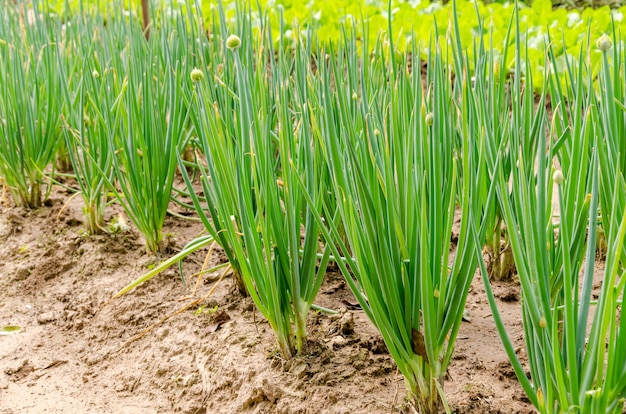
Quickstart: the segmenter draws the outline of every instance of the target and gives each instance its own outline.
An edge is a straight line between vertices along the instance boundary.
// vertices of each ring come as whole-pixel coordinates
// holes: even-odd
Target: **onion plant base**
[[[232,275],[234,283],[234,290],[240,295],[245,298],[250,296],[248,292],[244,281],[240,273],[240,272],[233,270]]]
[[[596,260],[606,260],[608,248],[608,246],[605,232],[601,226],[598,226],[597,232],[596,251]]]
[[[419,373],[417,373],[413,376],[405,376],[405,383],[410,404],[414,407],[417,412],[421,414],[438,414],[444,405],[443,386],[443,376],[437,376],[433,369],[425,368]],[[425,363],[422,358],[415,356],[419,360],[418,364]]]
[[[491,280],[502,281],[508,281],[512,280],[516,273],[516,268],[512,252],[510,245],[506,244],[502,240],[497,250],[497,252],[492,245],[485,246],[483,250],[483,256],[485,260],[489,277]]]
[[[13,198],[16,205],[28,209],[34,210],[42,207],[43,203],[43,197],[40,183],[36,183],[30,185],[27,191],[13,191]]]
[[[103,203],[93,202],[83,207],[83,211],[84,223],[88,233],[92,235],[96,235],[104,233],[104,207]]]
[[[72,163],[66,145],[61,145],[57,151],[55,163],[56,170],[63,173],[72,173],[73,169]]]

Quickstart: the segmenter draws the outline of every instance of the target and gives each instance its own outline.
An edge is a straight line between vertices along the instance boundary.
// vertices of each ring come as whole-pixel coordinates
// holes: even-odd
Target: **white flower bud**
[[[556,170],[553,174],[553,180],[557,185],[561,185],[562,184],[564,180],[564,176],[561,170]]]
[[[603,52],[611,49],[613,45],[611,38],[608,35],[604,34],[597,40],[596,45],[599,50]]]
[[[434,121],[434,116],[432,112],[428,112],[426,115],[425,120],[426,125],[430,127],[431,126],[433,125]]]
[[[204,76],[202,71],[200,69],[196,68],[194,68],[191,72],[190,76],[192,81],[195,83],[203,79]]]
[[[230,49],[233,50],[238,49],[241,45],[241,41],[240,37],[234,34],[232,34],[227,38],[226,42],[226,46]]]

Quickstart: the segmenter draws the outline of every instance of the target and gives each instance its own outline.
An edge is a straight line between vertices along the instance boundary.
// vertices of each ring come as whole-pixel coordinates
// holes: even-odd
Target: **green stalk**
[[[105,29],[101,18],[93,16],[79,16],[66,32],[66,44],[82,51],[74,64],[75,68],[66,77],[70,79],[64,86],[65,99],[69,108],[65,130],[65,141],[71,163],[77,179],[84,205],[83,209],[85,225],[89,234],[99,234],[105,231],[104,216],[107,199],[106,195],[107,183],[112,182],[113,160],[113,150],[110,145],[120,121],[120,107],[115,107],[114,103],[116,91],[120,89],[119,81],[116,82],[112,68],[105,63],[111,61],[110,51],[104,44]],[[74,70],[80,74],[73,75]]]
[[[606,149],[600,152],[600,165],[602,173],[600,180],[601,191],[600,204],[602,212],[602,225],[605,235],[615,233],[623,213],[626,209],[626,195],[618,192],[613,199],[612,189],[617,173],[626,176],[626,144],[622,138],[626,132],[626,121],[623,116],[626,111],[626,88],[623,84],[626,77],[626,59],[623,55],[623,50],[614,29],[613,37],[607,37],[610,47],[602,52],[602,65],[599,77],[599,88],[597,102],[599,108],[598,117],[598,132],[603,138],[599,143]],[[626,251],[620,253],[622,263],[626,263]],[[611,207],[616,203],[615,209]]]
[[[60,80],[57,76],[59,46],[56,39],[59,34],[59,27],[52,22],[36,13],[34,22],[25,21],[15,6],[6,6],[0,16],[0,98],[0,175],[10,191],[16,204],[28,208],[40,208],[45,198],[41,188],[46,168],[53,159],[60,142],[60,118],[62,102],[60,84]]]
[[[156,252],[164,248],[162,229],[170,199],[177,163],[176,156],[186,123],[186,108],[179,90],[189,77],[186,59],[176,59],[177,49],[184,46],[180,40],[181,36],[186,36],[184,23],[179,18],[178,25],[165,24],[153,32],[149,44],[145,40],[140,26],[134,20],[120,25],[129,40],[122,53],[124,57],[114,69],[116,74],[126,73],[120,93],[113,105],[123,104],[121,120],[118,124],[114,140],[109,145],[114,148],[113,167],[115,178],[120,187],[111,187],[130,218],[144,236],[147,252]]]
[[[595,257],[598,201],[604,198],[613,202],[602,213],[608,217],[619,217],[619,196],[624,190],[624,178],[619,172],[611,171],[610,181],[604,174],[610,167],[601,164],[608,158],[609,147],[599,137],[599,119],[606,117],[605,125],[612,124],[610,112],[599,114],[593,91],[589,90],[590,75],[581,56],[577,65],[568,65],[564,74],[548,74],[552,101],[556,106],[556,116],[550,129],[546,128],[542,102],[535,113],[531,94],[522,92],[520,80],[513,81],[512,122],[515,132],[505,146],[501,145],[499,157],[505,157],[506,150],[518,155],[518,165],[508,177],[501,165],[490,165],[490,173],[497,182],[500,204],[509,233],[522,291],[523,320],[531,377],[529,382],[501,321],[484,265],[481,265],[485,287],[498,330],[517,375],[531,401],[540,413],[580,412],[621,413],[623,408],[624,385],[615,380],[624,367],[623,336],[618,328],[620,323],[617,312],[623,291],[618,263],[621,255],[626,221],[622,220],[609,233],[609,248],[603,285],[593,318],[589,318]],[[528,58],[522,56],[517,43],[515,80],[521,78],[521,67],[528,64]],[[553,191],[557,191],[559,226],[554,222],[552,201]],[[533,91],[532,77],[527,74],[524,84],[525,91]],[[563,81],[568,88],[567,100],[561,88]],[[517,38],[520,38],[519,23],[516,23]],[[581,288],[580,269],[584,269]]]
[[[281,40],[275,52],[270,27],[262,26],[259,46],[251,44],[250,23],[245,18],[239,28],[242,38],[230,36],[226,40],[226,53],[217,52],[213,57],[232,61],[235,78],[208,77],[196,72],[196,93],[190,98],[191,115],[200,144],[207,159],[207,167],[200,170],[206,205],[201,203],[188,177],[183,170],[194,205],[208,230],[229,253],[247,291],[276,334],[278,347],[286,359],[306,351],[306,317],[321,284],[329,258],[329,250],[325,248],[319,261],[319,230],[306,201],[304,194],[316,200],[318,207],[324,193],[323,181],[319,179],[324,166],[312,145],[312,124],[307,82],[310,72],[311,38],[307,40],[292,58]],[[279,33],[282,40],[285,32],[282,26]],[[299,183],[306,183],[303,189]]]
[[[381,334],[406,381],[408,395],[419,412],[435,413],[442,405],[447,409],[443,393],[443,377],[450,361],[464,308],[467,292],[477,264],[474,239],[469,234],[470,223],[481,220],[481,201],[468,190],[475,179],[483,154],[470,138],[468,125],[457,126],[453,98],[439,45],[429,48],[428,85],[433,91],[425,94],[419,72],[408,75],[405,69],[406,60],[400,61],[391,46],[387,53],[381,42],[376,45],[374,62],[358,58],[369,53],[354,53],[354,34],[346,33],[338,51],[330,55],[329,63],[319,68],[322,84],[318,94],[321,131],[318,138],[331,173],[331,187],[336,199],[337,214],[326,206],[324,217],[316,207],[317,221],[325,226],[322,231],[335,257],[346,258],[337,262],[354,294]],[[459,243],[449,272],[449,243],[457,199],[460,205],[461,225]],[[388,82],[374,83],[382,73],[388,76]],[[339,222],[345,230],[347,243],[340,237]],[[428,122],[422,111],[423,103],[430,113]],[[413,56],[420,55],[413,43]]]

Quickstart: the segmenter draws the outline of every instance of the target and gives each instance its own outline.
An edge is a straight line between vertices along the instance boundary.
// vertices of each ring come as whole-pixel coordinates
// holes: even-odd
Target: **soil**
[[[203,231],[200,223],[168,216],[165,228],[169,238],[169,251],[159,255],[146,255],[140,235],[132,228],[116,234],[89,236],[83,230],[81,200],[56,187],[45,207],[32,212],[0,202],[0,326],[14,325],[23,328],[18,334],[0,335],[0,414],[47,413],[187,413],[412,413],[406,402],[404,383],[378,332],[358,307],[339,273],[329,271],[316,304],[340,311],[336,316],[312,311],[307,324],[310,338],[307,355],[287,362],[280,358],[269,326],[250,302],[234,292],[232,277],[217,281],[206,277],[194,294],[195,279],[190,276],[201,269],[208,249],[194,254],[183,263],[188,288],[174,267],[120,298],[111,301],[112,294],[178,250]],[[444,388],[453,413],[534,413],[518,383],[498,337],[484,293],[481,279],[477,274],[467,300],[468,321],[463,322]],[[521,354],[523,341],[518,285],[514,282],[499,282],[494,286],[504,320]],[[225,259],[216,248],[209,260],[214,265]],[[121,213],[114,205],[107,211],[109,220]]]

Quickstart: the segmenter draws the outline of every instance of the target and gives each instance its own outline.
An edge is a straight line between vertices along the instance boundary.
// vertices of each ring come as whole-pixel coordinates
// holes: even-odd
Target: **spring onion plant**
[[[507,228],[517,230],[511,233],[511,243],[521,285],[523,320],[530,375],[529,380],[509,338],[500,316],[488,280],[485,267],[481,264],[489,302],[500,334],[517,376],[530,400],[541,413],[555,413],[568,412],[621,413],[624,406],[624,327],[618,315],[624,291],[624,285],[617,255],[608,254],[600,297],[596,304],[592,295],[597,219],[598,187],[597,156],[588,161],[591,184],[587,180],[584,188],[590,191],[585,203],[573,206],[565,204],[576,191],[579,183],[569,180],[569,175],[558,170],[551,175],[549,158],[545,155],[546,148],[540,143],[537,174],[523,174],[514,170],[512,177],[514,190],[509,198],[501,197]],[[573,237],[581,211],[588,211],[588,241],[583,255],[579,254],[586,244]],[[560,220],[557,232],[551,221],[550,186],[558,191]],[[619,251],[622,247],[626,222],[622,220],[618,233],[609,235],[609,252]],[[501,175],[498,179],[498,191],[505,192],[507,187]],[[595,303],[595,314],[589,311]],[[579,281],[580,270],[584,275]],[[521,211],[518,216],[512,211]]]
[[[622,43],[617,36],[615,30],[612,36],[604,35],[596,40],[596,53],[602,53],[602,65],[599,76],[599,91],[595,108],[600,109],[597,115],[598,135],[602,138],[599,143],[601,150],[599,152],[601,172],[600,177],[600,204],[602,212],[602,226],[605,234],[615,232],[626,209],[626,193],[619,191],[613,191],[616,179],[621,176],[626,177],[626,115],[626,60]],[[614,254],[620,254],[622,265],[626,264],[626,250]]]
[[[571,239],[570,256],[581,260],[584,254],[589,214],[597,214],[597,208],[591,209],[590,205],[591,183],[590,178],[592,171],[590,165],[594,144],[594,137],[597,133],[597,117],[594,113],[596,106],[589,88],[593,81],[584,59],[584,52],[580,50],[578,60],[566,58],[563,73],[551,47],[548,51],[550,57],[551,69],[547,88],[554,113],[551,125],[552,130],[551,135],[553,160],[551,173],[557,182],[561,173],[569,179],[560,186],[561,193],[553,196],[553,203],[558,206],[555,222],[556,230]],[[553,269],[563,269],[559,272],[567,271],[564,252],[559,249],[552,249],[554,262]],[[555,295],[563,286],[563,274],[552,280],[551,290]],[[568,229],[560,229],[563,218],[570,222]],[[564,197],[563,202],[557,197]],[[578,263],[573,267],[581,267]]]
[[[17,5],[7,4],[0,13],[0,175],[11,193],[16,204],[29,208],[39,208],[46,197],[42,192],[42,187],[45,171],[52,160],[61,141],[60,120],[62,101],[58,63],[59,44],[55,40],[60,28],[37,13],[30,14],[20,13]]]
[[[554,120],[549,125],[543,98],[534,110],[532,74],[526,73],[522,85],[522,67],[528,64],[528,59],[521,55],[519,39],[516,45],[516,66],[511,86],[511,113],[513,130],[509,140],[500,145],[500,158],[505,148],[516,157],[516,163],[507,177],[501,163],[492,164],[490,173],[497,184],[498,199],[509,234],[511,246],[521,286],[523,324],[530,376],[529,380],[515,351],[498,310],[484,264],[481,268],[489,302],[499,333],[517,376],[530,400],[540,413],[621,413],[624,406],[625,341],[624,320],[618,316],[624,289],[623,269],[618,265],[626,228],[626,220],[621,219],[608,235],[609,249],[600,296],[597,302],[592,297],[598,201],[602,192],[599,183],[599,155],[598,117],[594,115],[593,97],[588,93],[589,78],[583,60],[567,62],[564,72],[549,72],[551,99],[556,105]],[[623,179],[618,177],[611,187],[612,193],[623,189]],[[567,93],[560,86],[564,79],[567,86]],[[517,21],[516,36],[520,39],[519,25]],[[616,203],[612,204],[610,212],[614,212]]]
[[[478,36],[479,40],[474,42],[473,81],[471,85],[471,93],[466,94],[467,105],[462,108],[467,115],[463,117],[468,123],[468,129],[474,133],[473,139],[481,141],[485,152],[485,162],[492,167],[499,163],[505,177],[510,176],[511,167],[513,163],[511,154],[507,147],[502,145],[512,133],[513,125],[510,113],[511,91],[509,85],[509,73],[506,69],[510,56],[510,47],[502,47],[502,54],[495,54],[491,33],[487,36]],[[510,280],[515,272],[507,231],[498,199],[493,202],[486,203],[484,214],[485,238],[483,254],[486,258],[488,273],[493,280]],[[483,200],[487,200],[489,196],[491,178],[486,167],[481,170],[484,175],[476,183],[476,190],[481,191]],[[484,33],[483,19],[477,11],[478,33]],[[464,69],[458,64],[463,62],[463,57],[458,55],[455,61],[455,71],[459,72]],[[511,31],[510,23],[504,41],[505,46],[509,44]],[[456,39],[457,53],[463,50],[461,39]],[[489,44],[485,44],[484,38],[490,39]],[[492,195],[497,198],[497,194]]]
[[[98,234],[105,231],[104,212],[107,201],[108,183],[112,182],[114,151],[111,144],[115,138],[121,115],[121,105],[115,104],[116,96],[121,89],[122,83],[106,62],[111,62],[110,49],[104,47],[106,34],[102,20],[96,16],[81,16],[79,21],[70,27],[74,39],[67,39],[65,43],[82,52],[74,66],[76,75],[68,74],[68,82],[65,86],[65,98],[69,108],[65,129],[65,140],[68,153],[84,204],[83,210],[85,225],[89,234]]]
[[[259,44],[251,44],[250,24],[247,20],[240,26],[241,36],[231,35],[220,41],[234,63],[223,70],[235,72],[236,94],[233,108],[221,106],[209,84],[226,91],[230,90],[226,83],[210,81],[198,70],[191,73],[196,89],[191,106],[191,114],[207,164],[200,174],[207,206],[198,199],[190,182],[188,188],[206,227],[233,255],[242,281],[258,309],[273,329],[282,355],[288,359],[306,350],[306,316],[321,285],[329,257],[329,250],[319,248],[319,230],[304,193],[319,208],[325,183],[318,178],[324,167],[323,160],[313,146],[312,109],[308,103],[311,47],[311,40],[288,52],[281,41],[275,50],[269,26],[262,26]],[[282,26],[278,35],[285,36]]]
[[[367,59],[369,45],[364,41],[362,52],[358,50],[355,35],[346,34],[346,39],[335,53],[330,53],[328,64],[320,65],[321,87],[319,91],[319,144],[323,149],[331,174],[331,187],[336,199],[336,211],[325,210],[318,220],[325,223],[324,234],[330,240],[334,255],[344,257],[337,261],[351,289],[368,316],[379,330],[392,356],[404,376],[409,397],[420,413],[437,413],[443,404],[448,410],[443,393],[443,379],[452,356],[464,309],[467,293],[477,265],[474,240],[468,230],[472,221],[480,228],[482,200],[469,190],[479,173],[482,152],[469,137],[469,131],[458,122],[460,103],[455,101],[449,68],[443,61],[442,45],[430,44],[425,87],[419,70],[408,71],[407,55],[398,56],[392,42],[377,41],[372,59]],[[457,249],[451,254],[450,243],[455,215],[460,216],[461,225]],[[460,88],[469,81],[466,71],[457,76],[454,88]],[[412,56],[421,55],[414,42],[409,50]],[[338,231],[339,222],[344,226],[346,244]]]
[[[222,223],[230,226],[230,220],[220,221],[214,207],[218,199],[227,204],[227,211],[233,211],[234,202],[232,198],[227,198],[234,192],[234,182],[230,182],[229,187],[222,188],[223,194],[214,192],[211,168],[211,133],[217,133],[217,128],[222,129],[227,136],[234,137],[238,126],[238,119],[234,111],[239,98],[235,92],[237,80],[235,70],[228,70],[234,66],[234,56],[226,46],[225,41],[229,35],[223,14],[215,12],[211,19],[212,24],[209,29],[205,29],[199,7],[194,12],[189,12],[193,22],[190,26],[192,33],[203,33],[208,32],[208,36],[197,35],[194,55],[198,57],[197,65],[189,72],[189,78],[194,87],[183,89],[189,110],[189,117],[195,137],[186,141],[196,148],[201,157],[196,157],[196,162],[191,163],[186,160],[184,152],[179,158],[180,169],[189,189],[194,186],[186,168],[191,167],[201,174],[202,194],[195,191],[187,192],[193,201],[193,205],[212,239],[221,246],[229,262],[237,291],[243,296],[248,296],[248,291],[240,271],[240,267]],[[221,108],[220,123],[213,123],[212,117],[206,117],[206,111],[210,109],[207,103],[212,103],[214,108]]]
[[[186,109],[180,90],[188,78],[186,62],[176,52],[187,40],[185,27],[164,25],[153,32],[148,43],[145,39],[141,28],[135,20],[130,20],[119,27],[128,40],[122,51],[121,66],[112,68],[116,76],[124,76],[122,92],[117,98],[123,109],[115,139],[109,144],[114,148],[113,167],[116,184],[113,189],[129,217],[145,238],[147,252],[155,252],[163,247],[162,229],[170,199],[177,164],[176,155],[179,143],[185,133]],[[102,82],[112,82],[112,76],[100,78]]]
[[[213,35],[205,36],[204,22],[197,7],[188,2],[174,9],[170,6],[155,10],[154,21],[159,23],[174,16],[181,32],[186,33],[179,42],[179,46],[173,50],[177,57],[191,65],[193,57],[197,59],[189,71],[187,80],[177,90],[184,98],[186,107],[197,105],[193,84],[203,81],[205,87],[203,91],[200,104],[213,101],[215,106],[233,109],[238,98],[234,92],[236,80],[234,71],[224,71],[224,67],[232,67],[233,57],[221,43],[211,41]],[[201,205],[207,201],[205,195],[193,190],[195,181],[190,172],[204,171],[203,192],[210,195],[210,187],[206,187],[208,174],[206,159],[203,154],[211,151],[207,148],[208,139],[201,140],[194,135],[200,130],[200,136],[206,138],[205,132],[210,128],[204,124],[204,115],[190,110],[185,128],[193,132],[180,141],[178,159],[180,168],[187,185],[192,189],[191,193],[184,190],[173,188],[176,194],[191,197],[194,204],[189,204],[174,195],[171,201],[190,209],[197,209],[201,220],[210,234],[197,237],[191,241],[179,252],[150,271],[134,280],[115,294],[114,298],[122,295],[155,276],[175,264],[179,264],[179,270],[184,282],[182,260],[193,253],[216,243],[222,247],[228,259],[227,265],[235,280],[237,289],[241,295],[248,296],[248,292],[240,272],[237,260],[219,221],[210,220],[217,214],[209,207],[205,208]],[[237,120],[233,114],[223,118],[225,128],[230,132],[236,130]],[[217,17],[213,16],[211,33],[221,33],[216,22]],[[227,37],[226,26],[222,20],[221,32],[223,39]],[[224,266],[220,265],[206,272],[218,270]],[[205,71],[197,67],[204,68],[210,75],[205,80]],[[187,31],[179,24],[185,22]],[[178,19],[183,14],[186,19]]]

